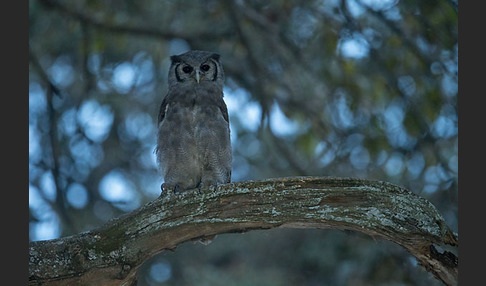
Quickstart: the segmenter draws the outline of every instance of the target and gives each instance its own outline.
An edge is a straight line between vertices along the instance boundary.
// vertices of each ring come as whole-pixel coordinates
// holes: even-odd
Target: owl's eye
[[[184,68],[182,69],[184,73],[190,73],[193,69],[193,68],[189,66],[184,66],[186,67],[182,67]]]
[[[201,66],[201,70],[206,72],[207,71],[211,68],[210,67],[208,64],[205,64]]]

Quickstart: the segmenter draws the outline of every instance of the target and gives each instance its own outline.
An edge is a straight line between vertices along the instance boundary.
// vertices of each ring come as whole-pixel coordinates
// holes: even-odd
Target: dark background
[[[158,197],[162,180],[157,172],[154,155],[157,111],[166,90],[169,56],[193,49],[220,52],[226,74],[225,97],[230,116],[233,151],[233,181],[304,175],[357,177],[392,182],[406,187],[431,201],[454,231],[458,231],[458,136],[457,103],[458,81],[458,36],[457,3],[453,1],[270,1],[64,1],[30,0],[29,10],[29,240],[51,239],[89,230]],[[430,274],[424,271],[406,251],[389,242],[355,233],[332,230],[273,230],[219,236],[209,245],[185,243],[174,252],[158,255],[140,269],[139,285],[441,285]]]

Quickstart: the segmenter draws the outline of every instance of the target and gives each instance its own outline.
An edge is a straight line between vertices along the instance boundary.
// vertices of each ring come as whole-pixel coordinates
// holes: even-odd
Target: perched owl
[[[158,119],[158,137],[156,151],[157,161],[164,180],[161,190],[171,190],[175,192],[189,189],[228,183],[231,179],[231,170],[232,156],[228,112],[223,97],[224,72],[218,54],[210,52],[193,50],[180,55],[171,56],[171,64],[168,79],[168,92],[161,104]]]

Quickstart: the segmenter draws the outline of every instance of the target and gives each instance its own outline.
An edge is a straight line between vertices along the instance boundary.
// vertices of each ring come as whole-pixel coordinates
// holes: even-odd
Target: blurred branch
[[[123,33],[141,36],[148,36],[168,40],[176,38],[189,39],[187,40],[203,38],[207,40],[217,40],[222,38],[231,34],[227,29],[221,32],[210,31],[212,32],[201,31],[201,32],[186,33],[179,31],[172,31],[160,30],[147,27],[140,27],[118,24],[113,24],[100,20],[78,11],[70,8],[54,0],[38,0],[46,7],[55,10],[57,10],[79,21],[93,26],[99,29],[117,33]]]
[[[450,73],[447,68],[441,60],[437,56],[427,55],[422,52],[414,40],[398,25],[393,21],[389,20],[382,11],[377,11],[373,9],[369,6],[361,1],[355,1],[360,5],[371,15],[383,23],[394,33],[402,40],[404,44],[420,61],[424,63],[424,66],[429,67],[435,62],[439,63],[442,67],[445,73],[451,74]]]
[[[46,199],[46,200],[59,216],[62,222],[63,230],[66,233],[72,233],[73,224],[70,216],[67,210],[66,203],[66,196],[63,186],[62,188],[59,160],[60,146],[58,141],[57,122],[57,116],[53,104],[53,99],[54,95],[61,96],[60,89],[54,85],[40,64],[29,43],[29,61],[36,69],[41,78],[47,85],[46,97],[47,103],[47,116],[49,124],[48,132],[52,159],[52,165],[49,166],[52,172],[54,183],[56,190],[56,195],[55,204],[50,203],[50,201]]]
[[[457,250],[458,242],[457,235],[448,228],[442,217],[430,202],[401,187],[389,183],[348,178],[310,177],[294,177],[257,181],[238,182],[218,186],[214,191],[203,190],[202,194],[190,191],[175,195],[171,193],[119,218],[110,221],[100,228],[73,236],[47,241],[30,242],[29,285],[129,285],[135,281],[138,267],[151,257],[165,250],[173,250],[182,242],[213,239],[217,234],[276,228],[310,228],[352,230],[393,241],[408,250],[422,266],[447,285],[457,285],[458,265],[457,256],[446,249]]]
[[[258,59],[249,38],[243,30],[241,17],[239,11],[239,7],[236,7],[236,4],[231,1],[225,3],[228,5],[228,11],[231,16],[230,18],[233,20],[234,29],[236,30],[237,35],[245,49],[247,54],[247,62],[249,63],[251,71],[253,71],[255,80],[253,87],[255,91],[254,95],[258,97],[260,104],[262,108],[262,117],[267,115],[269,111],[272,100],[272,97],[267,95],[265,91],[263,81],[266,77],[264,73],[266,69],[260,68]]]
[[[307,52],[293,43],[286,34],[287,32],[278,24],[272,22],[266,17],[248,5],[240,5],[233,3],[229,9],[232,15],[231,19],[236,20],[234,24],[239,26],[238,31],[243,30],[240,23],[244,20],[251,25],[262,32],[263,35],[259,41],[255,41],[249,37],[242,40],[243,45],[249,50],[257,50],[254,48],[263,45],[268,45],[279,60],[280,64],[285,67],[292,67],[293,70],[298,70],[300,75],[307,77],[312,81],[325,83],[324,88],[327,84],[326,79],[316,75],[315,69],[311,66],[310,62],[303,57]],[[253,58],[249,58],[253,61],[252,66],[252,72],[258,71],[261,78],[265,79],[266,85],[271,85],[280,86],[290,94],[298,97],[302,95],[301,84],[292,77],[288,77],[286,72],[276,75],[268,70],[268,63],[257,56]],[[327,93],[327,87],[320,91],[323,95]],[[282,101],[276,93],[275,100]],[[256,51],[250,54],[257,55]],[[255,39],[255,36],[250,37]]]
[[[38,58],[32,49],[32,48],[29,42],[29,62],[33,67],[44,83],[47,84],[49,90],[54,94],[60,97],[61,97],[61,93],[59,88],[51,81],[49,77],[45,71],[42,67],[38,59]]]
[[[92,76],[89,70],[89,57],[90,53],[91,41],[92,41],[88,26],[84,21],[81,21],[81,32],[82,37],[81,46],[81,52],[82,62],[81,69],[82,79],[84,83],[83,93],[87,96],[89,95],[91,90],[92,90],[96,83],[96,79]]]

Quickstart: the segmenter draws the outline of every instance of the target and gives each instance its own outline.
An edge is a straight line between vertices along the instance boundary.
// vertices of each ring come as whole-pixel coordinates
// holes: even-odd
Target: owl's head
[[[220,54],[204,51],[193,50],[183,54],[171,56],[171,66],[169,72],[169,88],[179,84],[200,84],[204,82],[212,82],[218,85],[222,88],[224,81],[224,73],[223,68],[220,62]]]

